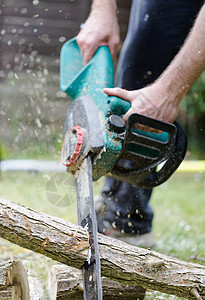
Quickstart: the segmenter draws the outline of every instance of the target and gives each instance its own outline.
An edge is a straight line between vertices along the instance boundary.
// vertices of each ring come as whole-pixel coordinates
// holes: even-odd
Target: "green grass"
[[[154,231],[158,242],[156,248],[156,249],[165,253],[180,257],[187,260],[190,255],[197,254],[201,256],[205,255],[205,221],[204,223],[205,207],[204,203],[205,195],[205,174],[197,174],[176,174],[166,183],[154,190],[153,197],[151,202],[155,210]]]
[[[195,262],[204,264],[205,254],[205,221],[204,223],[205,207],[204,203],[205,195],[205,173],[199,173],[181,174],[177,173],[168,181],[159,187],[155,188],[152,196],[151,203],[154,209],[155,213],[153,228],[157,243],[153,249],[161,253],[174,256],[181,259],[188,260],[195,255],[204,259]],[[74,184],[71,175],[64,173],[37,173],[15,172],[6,173],[2,172],[0,182],[0,196],[51,215],[63,218],[73,223],[77,222]],[[0,246],[1,258],[21,257],[31,275],[41,278],[47,286],[47,274],[51,265],[55,262],[43,256],[11,244],[3,240],[0,240]],[[176,297],[151,291],[147,291],[146,299],[181,299]],[[65,206],[65,203],[56,199],[55,192],[62,196],[66,194],[69,205]],[[95,194],[99,194],[103,180],[94,184]],[[56,181],[57,191],[51,190]],[[48,194],[53,191],[54,194]],[[69,185],[69,190],[66,189]]]

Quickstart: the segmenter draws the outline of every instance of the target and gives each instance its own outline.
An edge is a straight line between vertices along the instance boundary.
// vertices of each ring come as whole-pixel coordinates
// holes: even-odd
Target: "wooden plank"
[[[31,37],[31,35],[34,39],[39,37],[41,35],[47,33],[48,35],[53,37],[70,36],[70,31],[78,32],[79,30],[79,26],[80,26],[79,22],[71,21],[73,22],[69,22],[68,26],[67,26],[63,28],[59,31],[59,29],[54,27],[44,27],[40,26],[36,27],[37,26],[31,26],[24,28],[23,29],[21,25],[6,25],[4,24],[0,29],[5,30],[6,34],[3,38],[4,40],[6,35],[10,35],[9,39],[10,38],[15,37],[24,38]]]
[[[66,20],[57,19],[53,20],[52,18],[48,19],[39,18],[35,19],[29,19],[25,17],[18,18],[10,16],[3,16],[2,19],[2,23],[5,24],[14,25],[12,26],[18,25],[22,25],[22,27],[34,26],[51,27],[51,28],[54,27],[59,29],[61,28],[65,28],[67,23],[67,27],[69,24],[69,23],[75,21],[80,24],[82,20],[75,16],[72,19]]]
[[[118,8],[124,8],[122,9],[127,8],[129,9],[131,6],[132,0],[125,0],[127,1],[123,0],[117,0],[117,4]]]
[[[120,28],[120,34],[121,40],[122,42],[125,38],[127,31],[129,18],[131,3],[133,1],[129,0],[125,1],[121,0],[117,0],[118,8],[119,11],[118,16]]]
[[[4,51],[9,49],[11,50],[15,50],[16,48],[16,52],[32,52],[33,50],[37,50],[39,55],[40,54],[45,53],[47,50],[47,53],[52,53],[54,49],[54,52],[59,52],[59,51],[63,44],[59,41],[59,37],[54,37],[50,38],[45,37],[45,39],[44,39],[29,37],[28,36],[24,38],[23,36],[19,38],[20,37],[14,37],[10,35],[7,35],[6,37],[2,39],[2,48]],[[78,31],[72,31],[74,32],[69,31],[70,35],[67,35],[63,41],[64,42],[69,39],[73,37],[77,34]],[[10,42],[12,43],[10,46]]]
[[[38,4],[36,5],[35,6],[32,2],[32,0],[22,0],[18,1],[18,5],[16,0],[4,0],[4,6],[7,7],[14,7],[19,6],[17,7],[24,7],[28,5],[28,3],[30,3],[30,7],[36,8],[37,7],[42,7],[46,6],[49,7],[55,5],[59,6],[64,4],[65,5],[74,6],[82,3],[83,2],[89,2],[86,0],[75,0],[71,1],[65,0],[58,0],[60,1],[54,0],[39,0]]]
[[[16,17],[21,18],[21,17],[28,18],[38,18],[38,16],[41,18],[48,18],[61,19],[61,20],[66,17],[70,17],[74,18],[77,17],[78,19],[80,14],[81,16],[85,15],[85,10],[83,14],[83,15],[81,13],[82,9],[82,5],[74,6],[66,5],[60,6],[62,5],[56,5],[55,7],[43,8],[36,7],[31,9],[31,7],[30,6],[14,7],[5,7],[4,10],[4,16]]]

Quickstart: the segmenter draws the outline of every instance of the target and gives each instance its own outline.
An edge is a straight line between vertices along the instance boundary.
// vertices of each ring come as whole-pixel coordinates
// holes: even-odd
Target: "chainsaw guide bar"
[[[82,268],[84,291],[84,300],[102,300],[102,290],[101,277],[100,260],[98,247],[97,234],[97,224],[94,205],[93,189],[92,180],[92,164],[90,156],[89,157],[85,158],[79,170],[75,174],[76,192],[77,198],[78,224],[80,225],[88,231],[90,248],[89,249],[88,256]]]

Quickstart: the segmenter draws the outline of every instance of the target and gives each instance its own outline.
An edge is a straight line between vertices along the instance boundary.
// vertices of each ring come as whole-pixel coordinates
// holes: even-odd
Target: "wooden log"
[[[0,299],[25,300],[29,300],[29,286],[27,272],[20,260],[10,260],[8,261],[4,261],[0,263]]]
[[[31,276],[29,276],[28,279],[29,283],[30,295],[30,300],[45,300],[47,299],[45,287],[42,281],[38,278]]]
[[[82,275],[80,270],[64,265],[61,264],[57,265],[53,265],[49,273],[48,279],[49,291],[49,300],[74,300],[83,299],[83,288]],[[113,299],[124,300],[143,300],[145,295],[145,289],[141,287],[127,285],[113,281],[102,276],[103,298],[105,300]]]
[[[8,287],[4,289],[3,287],[3,290],[0,290],[0,299],[7,300],[7,299],[10,300],[12,299],[12,295],[13,287],[11,286]]]
[[[205,299],[205,266],[183,261],[170,256],[163,255],[153,251],[132,246],[115,239],[104,236],[99,234],[98,238],[101,263],[101,269],[102,275],[111,279],[125,284],[142,286],[149,289],[157,290],[164,293],[172,294],[189,299]],[[1,237],[21,246],[42,254],[62,263],[80,269],[85,261],[88,254],[89,247],[88,238],[88,232],[81,227],[69,223],[59,218],[52,217],[47,215],[22,206],[7,200],[0,199],[0,235]]]

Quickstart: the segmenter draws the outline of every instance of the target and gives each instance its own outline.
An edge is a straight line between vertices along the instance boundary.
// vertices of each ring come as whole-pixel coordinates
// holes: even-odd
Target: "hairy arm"
[[[184,96],[205,68],[205,3],[201,9],[199,14],[191,31],[183,46],[172,62],[157,80],[152,84],[140,90],[128,91],[119,88],[109,89],[107,88],[103,91],[109,95],[114,95],[131,102],[131,109],[123,116],[126,122],[130,114],[135,112],[168,122],[173,122],[177,115],[180,103]]]
[[[81,50],[82,55],[84,63],[85,64],[90,60],[96,51],[99,46],[104,45],[108,45],[113,59],[114,60],[115,58],[117,47],[120,41],[119,28],[117,17],[117,6],[115,0],[93,0],[90,14],[88,18],[83,26],[77,37],[77,42]]]

